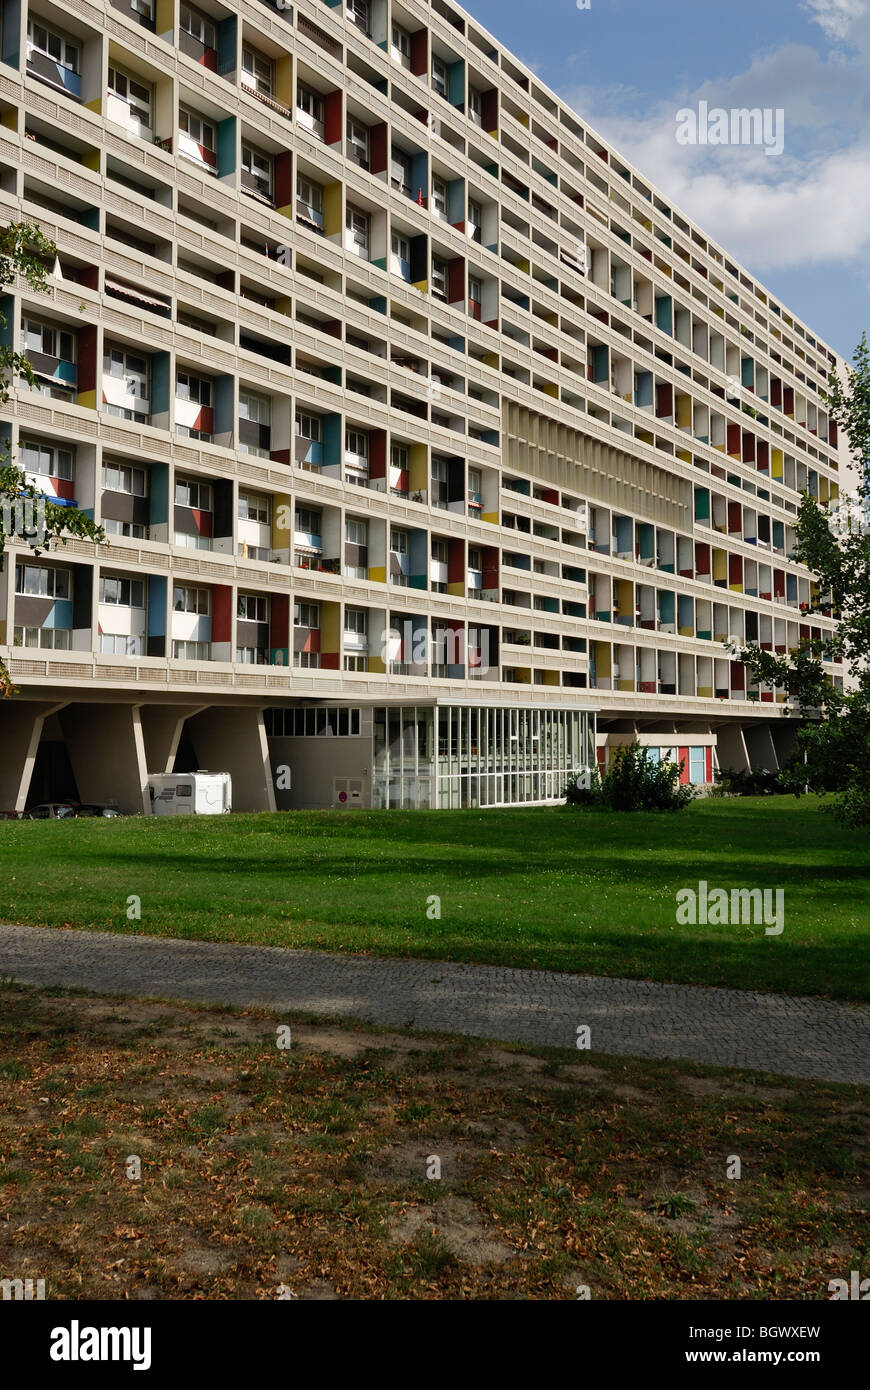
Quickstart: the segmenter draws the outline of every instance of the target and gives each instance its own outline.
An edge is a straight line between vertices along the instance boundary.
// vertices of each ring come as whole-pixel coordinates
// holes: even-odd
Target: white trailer
[[[204,770],[187,774],[166,774],[150,775],[148,781],[152,810],[155,815],[165,815],[204,814],[209,815],[229,813],[232,808],[231,775],[227,773],[209,773]]]

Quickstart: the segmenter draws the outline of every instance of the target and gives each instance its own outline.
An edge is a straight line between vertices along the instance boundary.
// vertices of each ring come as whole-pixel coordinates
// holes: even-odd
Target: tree
[[[14,539],[26,539],[37,555],[58,541],[64,545],[70,535],[100,543],[104,538],[104,531],[81,510],[60,505],[45,496],[13,461],[7,447],[0,443],[0,568],[6,564],[6,545]],[[34,224],[14,223],[0,229],[0,287],[10,286],[19,278],[31,291],[47,292],[47,266],[52,264],[57,254],[56,246]],[[37,379],[27,355],[4,343],[0,348],[0,407],[7,406],[15,381],[21,377],[33,388]],[[7,698],[16,692],[6,663],[0,658],[0,697]],[[0,327],[6,327],[6,318],[0,313]]]
[[[780,778],[785,787],[799,794],[805,787],[837,794],[832,807],[844,824],[870,827],[870,350],[864,333],[843,381],[832,371],[824,398],[832,418],[846,434],[859,478],[858,490],[824,510],[813,497],[803,495],[795,527],[796,541],[793,558],[807,566],[817,578],[816,596],[811,611],[831,612],[839,619],[837,630],[819,640],[802,641],[797,651],[782,657],[761,650],[757,643],[729,648],[750,670],[755,680],[788,689],[791,711],[805,720],[798,732],[798,754]],[[844,661],[848,674],[842,691],[835,688],[826,668],[829,659]]]

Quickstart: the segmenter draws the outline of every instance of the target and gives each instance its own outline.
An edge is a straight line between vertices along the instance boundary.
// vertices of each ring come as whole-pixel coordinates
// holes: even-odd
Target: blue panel
[[[236,147],[235,134],[235,118],[229,117],[217,125],[217,149],[218,171],[219,176],[223,177],[235,172]]]
[[[236,54],[237,16],[232,15],[221,21],[218,27],[217,52],[218,53],[217,68],[219,74],[227,74],[235,71]]]
[[[44,628],[70,630],[72,626],[72,602],[68,600],[56,600],[42,625]]]
[[[338,465],[342,463],[344,448],[342,434],[341,418],[336,414],[330,414],[323,418],[323,432],[322,461],[325,466]]]
[[[424,150],[412,155],[411,166],[411,198],[415,201],[420,197],[427,198],[429,189],[428,176],[428,154]]]

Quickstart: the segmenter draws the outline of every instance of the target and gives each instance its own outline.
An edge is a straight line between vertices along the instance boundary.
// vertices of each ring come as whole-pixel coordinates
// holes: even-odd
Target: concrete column
[[[201,712],[203,706],[188,706],[149,704],[141,707],[141,720],[145,744],[146,764],[149,773],[156,774],[172,773],[180,739],[185,720]]]
[[[771,727],[771,733],[778,762],[780,768],[784,767],[792,758],[797,750],[797,736],[800,725],[795,721],[782,721]]]
[[[232,779],[232,805],[234,811],[276,811],[275,792],[269,760],[267,739],[262,709],[216,706],[202,712],[190,720],[189,729],[199,768],[213,772],[230,772]]]
[[[750,761],[742,728],[736,725],[721,725],[717,732],[717,746],[718,760],[720,769],[729,769],[737,772],[750,770]]]
[[[752,769],[757,770],[766,769],[770,771],[779,771],[779,765],[769,725],[754,726],[750,725],[744,729],[744,738]]]
[[[104,802],[116,805],[124,814],[151,814],[151,809],[147,786],[147,769],[139,706],[78,703],[66,706],[59,716],[81,802]]]
[[[0,745],[2,752],[0,759],[0,811],[14,810],[20,813],[25,809],[37,753],[46,718],[60,709],[63,705],[18,700],[13,697],[0,704]]]

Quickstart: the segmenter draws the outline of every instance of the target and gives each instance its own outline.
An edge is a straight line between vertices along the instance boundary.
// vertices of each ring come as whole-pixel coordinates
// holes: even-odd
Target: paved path
[[[625,1056],[684,1059],[803,1077],[870,1084],[870,1007],[733,990],[421,960],[408,960],[118,934],[0,925],[0,973],[26,983],[78,987],[100,992],[272,1008],[430,1031],[455,1032],[504,1041],[574,1047],[578,1025],[590,1026],[592,1050]]]

